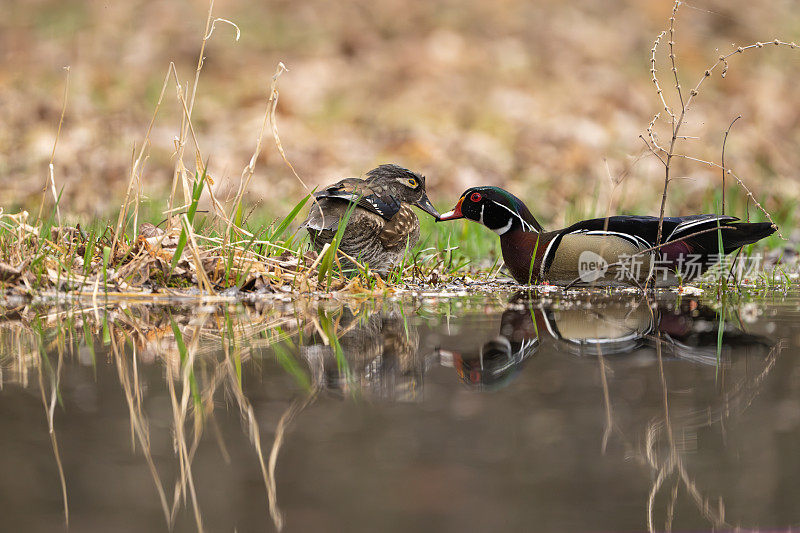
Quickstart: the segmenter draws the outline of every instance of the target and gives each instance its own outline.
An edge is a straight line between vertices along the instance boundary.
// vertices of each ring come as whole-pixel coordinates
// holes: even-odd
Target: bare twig
[[[664,166],[664,182],[659,213],[659,220],[656,239],[656,246],[660,245],[662,240],[664,218],[669,184],[671,180],[671,166],[673,157],[679,156],[675,152],[677,141],[688,137],[679,134],[680,130],[684,123],[687,112],[705,80],[710,77],[715,69],[722,65],[724,77],[728,69],[728,60],[732,55],[757,48],[762,48],[767,44],[790,47],[794,50],[797,46],[795,42],[790,43],[776,39],[767,43],[759,42],[743,47],[739,47],[725,55],[720,55],[716,62],[705,70],[698,82],[690,92],[688,98],[684,98],[680,84],[674,46],[675,22],[678,8],[681,4],[681,0],[676,0],[673,5],[672,13],[669,20],[669,56],[672,70],[675,81],[675,88],[680,104],[680,112],[674,112],[667,103],[657,76],[656,61],[656,53],[661,40],[666,32],[661,32],[655,40],[650,59],[652,79],[658,96],[664,109],[669,116],[672,133],[670,142],[667,148],[661,147],[654,132],[654,127],[659,118],[657,114],[647,127],[649,142],[642,136],[643,141],[654,155],[658,156]],[[724,173],[732,174],[729,169],[724,168],[724,162],[722,167]],[[737,182],[743,185],[742,181],[737,178]],[[774,223],[771,217],[767,214],[770,221]],[[752,197],[747,188],[748,196]]]
[[[728,175],[734,178],[738,184],[746,193],[747,198],[753,201],[756,206],[765,216],[776,230],[779,237],[784,240],[787,240],[780,231],[779,227],[770,214],[756,198],[752,192],[747,186],[744,181],[729,169],[726,169],[720,165],[711,161],[704,160],[683,154],[673,154],[673,157],[686,159],[695,162],[721,169]]]
[[[674,114],[666,102],[663,94],[663,90],[661,87],[657,77],[656,60],[656,52],[661,40],[667,32],[662,31],[654,42],[654,45],[651,49],[651,67],[650,71],[652,75],[652,81],[655,85],[656,91],[660,99],[665,112],[674,119]]]
[[[684,101],[678,77],[678,72],[676,64],[676,58],[674,50],[675,39],[674,38],[674,30],[676,17],[678,8],[681,4],[680,0],[676,0],[673,6],[672,13],[669,22],[670,22],[669,29],[670,36],[669,47],[669,56],[671,63],[671,70],[672,70],[675,82],[675,86],[677,94],[681,103],[681,107],[684,108]]]
[[[640,139],[644,142],[646,146],[652,154],[656,156],[661,162],[663,164],[666,166],[666,162],[662,157],[657,150],[659,148],[657,147],[655,148],[651,147],[650,143],[645,139],[643,135],[639,135]]]

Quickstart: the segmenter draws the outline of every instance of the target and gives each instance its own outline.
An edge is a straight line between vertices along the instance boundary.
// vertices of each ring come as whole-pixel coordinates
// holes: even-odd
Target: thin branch
[[[681,110],[677,118],[667,105],[660,85],[656,75],[656,53],[658,45],[666,32],[662,32],[657,38],[651,51],[651,68],[652,80],[656,88],[657,93],[665,109],[672,119],[672,136],[668,150],[661,148],[654,142],[655,147],[665,153],[665,165],[664,186],[662,194],[656,242],[656,246],[661,244],[668,187],[670,181],[671,163],[674,153],[676,143],[680,138],[679,131],[684,122],[686,113],[695,97],[699,94],[699,90],[706,78],[710,77],[714,70],[723,64],[723,75],[727,73],[727,59],[735,54],[757,48],[762,48],[767,44],[772,44],[776,46],[786,46],[793,49],[797,48],[797,44],[774,39],[768,43],[760,42],[743,47],[739,47],[726,55],[721,55],[715,63],[705,71],[696,85],[690,92],[688,99],[684,100],[678,81],[678,76],[673,47],[674,41],[670,40],[670,57],[676,82],[676,88],[681,101]],[[676,0],[673,6],[673,11],[670,20],[670,36],[674,36],[674,24],[680,0]],[[655,140],[651,125],[649,133],[651,140]],[[767,214],[770,221],[774,224],[772,218]],[[656,124],[654,119],[650,124]],[[737,178],[738,182],[743,185],[741,181]]]
[[[674,27],[678,8],[681,4],[680,0],[676,0],[673,6],[672,13],[670,19],[669,34],[670,32],[669,51],[669,57],[671,61],[671,69],[673,73],[675,81],[675,87],[681,103],[681,108],[685,107],[682,93],[678,77],[678,72],[676,64],[676,57],[674,51],[674,46],[675,42],[674,37]]]
[[[740,177],[733,173],[731,169],[727,169],[714,162],[704,160],[683,154],[673,154],[673,157],[685,159],[713,167],[720,168],[728,175],[732,176],[742,188],[746,192],[746,196],[753,201],[756,206],[765,216],[776,230],[779,237],[783,240],[787,240],[780,231],[779,227],[770,214],[756,198],[752,192],[743,181]]]
[[[655,84],[656,91],[667,114],[674,119],[674,115],[667,103],[664,97],[663,92],[657,77],[656,60],[656,52],[661,39],[663,38],[667,31],[662,31],[654,41],[654,45],[651,49],[651,68],[650,70],[652,77],[651,81]]]
[[[644,136],[640,135],[639,137],[640,137],[647,147],[651,153],[657,157],[660,160],[662,164],[666,166],[666,162],[656,150],[652,147],[650,145],[646,139],[645,140]]]

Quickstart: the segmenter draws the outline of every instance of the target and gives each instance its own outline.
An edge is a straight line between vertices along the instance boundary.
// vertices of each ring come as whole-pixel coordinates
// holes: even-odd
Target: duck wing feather
[[[401,203],[389,194],[387,190],[379,184],[372,184],[357,178],[346,178],[314,194],[317,199],[326,198],[334,200],[342,200],[350,203],[354,202],[359,206],[372,212],[389,221],[401,208]]]

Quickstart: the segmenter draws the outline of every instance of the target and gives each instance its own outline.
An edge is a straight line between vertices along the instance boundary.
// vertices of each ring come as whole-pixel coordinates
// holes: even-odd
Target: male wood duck
[[[464,218],[479,222],[500,235],[503,258],[513,278],[523,284],[547,281],[554,284],[592,283],[600,285],[642,283],[654,273],[658,284],[674,284],[677,272],[684,280],[696,277],[721,260],[720,251],[727,255],[745,245],[753,243],[773,233],[776,228],[769,223],[744,223],[734,217],[709,214],[663,218],[662,245],[655,250],[659,217],[645,216],[616,216],[580,221],[566,228],[547,232],[536,220],[521,200],[501,188],[489,186],[471,188],[464,192],[454,208],[440,217],[440,221]]]
[[[368,264],[373,271],[385,273],[401,260],[406,248],[415,245],[419,238],[419,221],[411,206],[415,206],[438,219],[439,214],[429,200],[425,188],[425,177],[395,164],[384,164],[368,172],[366,179],[346,178],[315,193],[316,200],[302,226],[308,230],[314,248],[319,251],[327,243],[331,242],[338,228],[340,220],[354,202],[356,205],[349,219],[339,246],[343,252]]]

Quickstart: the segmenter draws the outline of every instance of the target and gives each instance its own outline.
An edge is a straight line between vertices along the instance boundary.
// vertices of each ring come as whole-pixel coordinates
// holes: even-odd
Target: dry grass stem
[[[42,197],[39,212],[38,219],[41,220],[45,199],[46,192],[49,184],[51,190],[57,217],[59,227],[62,223],[59,202],[59,196],[56,187],[55,182],[54,163],[56,150],[66,112],[70,75],[71,70],[69,66],[64,67],[65,73],[65,78],[64,89],[60,116],[48,166],[48,176],[45,185],[42,190]]]

